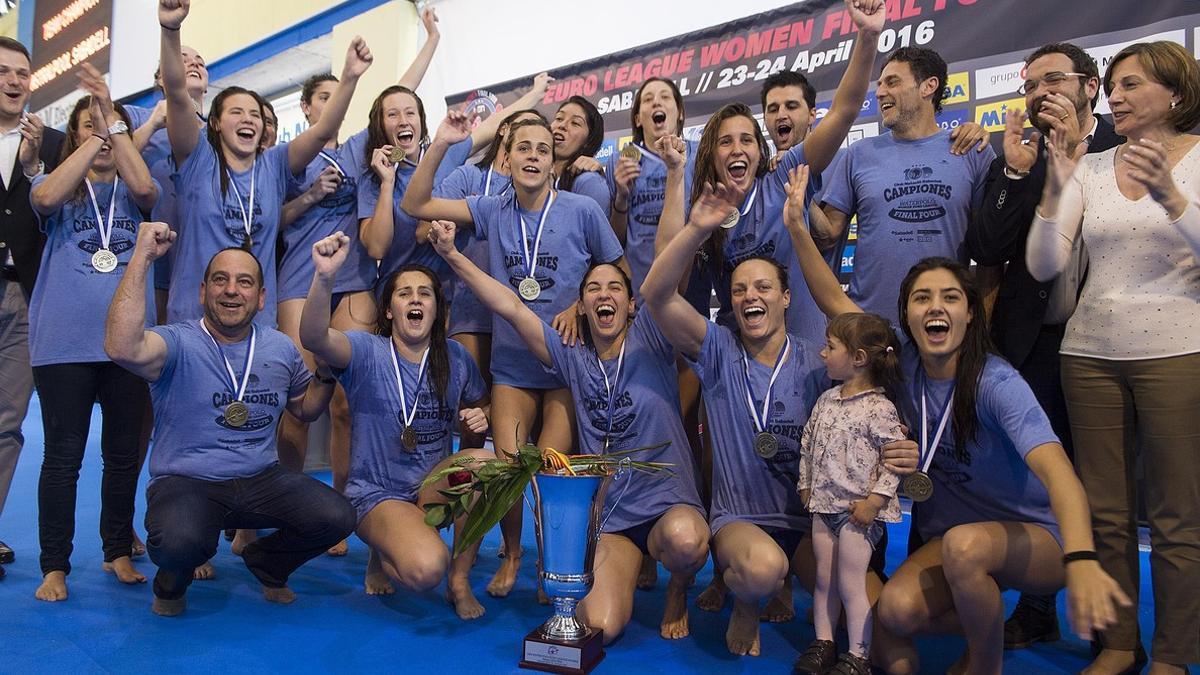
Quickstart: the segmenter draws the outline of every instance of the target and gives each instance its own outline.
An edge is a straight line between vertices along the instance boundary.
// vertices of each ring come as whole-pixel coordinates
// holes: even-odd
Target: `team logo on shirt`
[[[225,222],[224,227],[228,235],[236,244],[240,245],[244,238],[246,233],[242,212],[237,204],[225,204],[223,209]],[[256,203],[254,206],[251,227],[251,235],[255,240],[255,244],[261,244],[256,236],[262,229],[261,219],[262,213],[261,205]]]
[[[271,426],[275,420],[272,412],[280,407],[281,398],[279,393],[260,387],[260,378],[252,372],[247,383],[246,392],[241,400],[249,409],[249,417],[245,424],[239,427],[235,427],[227,423],[224,416],[224,407],[236,400],[235,396],[226,389],[214,392],[211,396],[212,405],[217,411],[216,423],[225,429],[242,432],[259,430]]]
[[[943,183],[935,178],[933,169],[929,166],[917,165],[903,169],[903,181],[884,190],[884,199],[888,202],[898,202],[889,212],[889,216],[896,221],[910,223],[921,223],[937,220],[947,215],[944,203],[952,198],[952,186]]]
[[[342,179],[337,190],[323,198],[318,206],[322,209],[330,211],[336,211],[349,212],[349,207],[356,206],[357,202],[357,191],[356,193],[357,182],[355,178],[347,175],[342,177]]]
[[[633,436],[634,426],[637,419],[637,413],[632,410],[633,402],[630,393],[626,390],[616,397],[613,403],[614,410],[610,429],[608,410],[608,400],[603,396],[586,396],[584,403],[589,418],[588,422],[602,440],[607,433],[609,440],[610,446],[615,448],[623,444]],[[589,451],[598,451],[601,449],[589,449]]]

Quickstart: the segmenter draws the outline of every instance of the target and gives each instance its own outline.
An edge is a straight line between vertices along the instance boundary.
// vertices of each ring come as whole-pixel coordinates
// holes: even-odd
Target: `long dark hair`
[[[264,101],[260,95],[253,91],[237,86],[231,86],[224,89],[214,97],[210,109],[206,130],[206,137],[217,157],[219,172],[220,191],[223,199],[227,194],[229,181],[228,163],[223,152],[219,129],[220,117],[223,112],[227,99],[235,95],[242,94],[250,96],[259,107],[260,117],[264,124],[264,128],[256,142],[256,154],[262,154],[261,146],[262,134],[265,129],[265,118],[263,110]]]
[[[384,285],[382,293],[377,302],[375,334],[391,339],[392,333],[392,320],[387,317],[390,307],[391,297],[395,291],[398,279],[402,275],[409,272],[418,272],[424,275],[430,280],[435,299],[435,311],[430,338],[428,364],[428,372],[437,394],[439,414],[444,408],[448,384],[449,370],[446,328],[447,303],[441,283],[436,273],[428,267],[417,264],[409,264],[402,267],[388,278]]]
[[[413,97],[416,103],[420,124],[417,136],[419,145],[423,145],[428,141],[427,130],[427,119],[422,100],[412,89],[399,85],[393,85],[386,88],[375,98],[369,111],[364,161],[369,168],[375,150],[391,143],[391,139],[386,132],[383,115],[383,104],[385,99],[391,95],[400,93],[407,94]],[[378,183],[380,178],[371,170],[372,179]]]
[[[922,260],[912,267],[902,281],[898,301],[899,324],[911,343],[915,344],[913,333],[908,323],[908,298],[919,276],[928,271],[942,269],[949,271],[962,288],[967,301],[967,306],[973,317],[966,327],[956,368],[953,408],[953,426],[955,437],[955,457],[961,462],[965,456],[967,443],[975,437],[978,428],[976,402],[980,378],[989,354],[996,353],[987,328],[982,294],[976,284],[970,271],[958,261],[942,257],[930,257]]]
[[[578,299],[583,300],[584,290],[592,273],[598,268],[604,266],[610,266],[618,272],[631,301],[633,297],[632,281],[624,269],[611,262],[597,262],[590,265],[581,280],[578,289]],[[580,332],[586,345],[594,347],[589,324],[586,317],[577,315],[576,318]]]
[[[486,171],[495,160],[502,146],[506,149],[510,146],[503,140],[521,115],[532,115],[541,120],[548,129],[550,124],[541,112],[533,109],[517,110],[508,114],[500,124],[492,141],[489,145],[483,158],[476,165]]]
[[[719,181],[715,158],[718,138],[721,125],[724,121],[736,117],[743,117],[750,121],[760,152],[759,164],[754,169],[756,178],[760,178],[768,172],[770,151],[765,137],[750,108],[742,103],[737,102],[724,105],[711,116],[704,128],[697,150],[691,197],[691,206],[702,196],[704,184],[716,185]],[[715,278],[721,278],[724,263],[723,246],[727,231],[717,228],[705,244],[705,251]]]
[[[849,312],[838,315],[830,321],[826,329],[827,336],[837,338],[852,354],[861,348],[867,356],[866,369],[872,385],[883,387],[888,398],[898,407],[900,388],[903,378],[900,361],[902,345],[887,319],[872,313]]]
[[[59,162],[63,162],[81,146],[77,139],[81,113],[89,108],[91,104],[91,95],[85,95],[77,101],[69,117],[66,129],[66,138],[62,145]],[[113,108],[129,128],[133,129],[132,121],[124,107],[120,103],[113,102]],[[78,201],[82,199],[85,192],[83,181],[76,188],[73,199]],[[104,120],[92,120],[93,130],[104,129]]]
[[[656,82],[665,83],[669,88],[677,106],[679,116],[676,122],[675,135],[682,136],[685,116],[683,98],[680,91],[672,80],[660,77],[651,77],[644,81],[635,94],[630,114],[632,134],[634,143],[644,144],[645,140],[644,130],[638,123],[638,119],[641,109],[641,101],[642,95],[647,86]]]
[[[571,165],[578,157],[585,156],[592,157],[599,151],[604,139],[604,123],[603,118],[596,107],[584,97],[576,95],[566,100],[556,111],[560,111],[568,105],[575,104],[583,110],[588,129],[588,133],[581,147],[574,153],[565,157],[564,174],[560,178],[558,188],[570,192],[578,174],[570,169]]]

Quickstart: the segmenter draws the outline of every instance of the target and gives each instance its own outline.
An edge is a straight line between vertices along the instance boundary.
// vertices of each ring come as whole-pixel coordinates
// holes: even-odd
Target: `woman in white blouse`
[[[1083,156],[1083,148],[1066,148],[1063,136],[1051,134],[1045,190],[1028,240],[1027,265],[1035,278],[1049,281],[1063,270],[1079,235],[1089,252],[1090,270],[1061,348],[1063,385],[1076,447],[1076,465],[1090,502],[1097,553],[1103,567],[1133,599],[1138,593],[1137,481],[1134,472],[1136,452],[1141,450],[1145,476],[1145,503],[1151,531],[1155,624],[1150,673],[1185,673],[1186,664],[1200,662],[1200,407],[1200,209],[1197,189],[1200,185],[1200,136],[1187,133],[1200,123],[1200,69],[1190,52],[1173,42],[1133,43],[1115,55],[1102,81],[1111,106],[1116,131],[1130,140],[1110,151]],[[1145,657],[1140,649],[1136,605],[1118,609],[1118,625],[1104,633],[1099,655],[1085,673],[1138,672]]]

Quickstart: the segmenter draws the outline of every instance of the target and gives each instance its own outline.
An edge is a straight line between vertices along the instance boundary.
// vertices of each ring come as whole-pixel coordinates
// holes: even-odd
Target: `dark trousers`
[[[40,365],[32,370],[41,405],[45,447],[38,488],[40,563],[43,575],[52,571],[69,572],[75,526],[77,484],[88,437],[93,405],[99,399],[103,420],[101,436],[102,472],[100,526],[105,562],[131,554],[134,506],[138,477],[139,442],[148,400],[148,389],[145,381],[111,362]]]
[[[1016,364],[1020,373],[1029,385],[1036,399],[1049,419],[1053,430],[1060,440],[1069,458],[1074,458],[1071,430],[1061,376],[1061,358],[1059,352],[1063,336],[1063,326],[1043,326],[1030,352],[1021,364]]]
[[[247,567],[264,587],[282,588],[292,572],[349,535],[357,524],[355,511],[344,497],[320,481],[276,465],[253,476],[222,481],[210,481],[180,476],[165,476],[154,479],[147,490],[146,530],[148,554],[159,569],[154,581],[154,594],[164,599],[182,598],[192,580],[193,570],[215,555],[221,530],[228,528],[264,529],[278,528],[276,532],[248,545],[242,556]]]

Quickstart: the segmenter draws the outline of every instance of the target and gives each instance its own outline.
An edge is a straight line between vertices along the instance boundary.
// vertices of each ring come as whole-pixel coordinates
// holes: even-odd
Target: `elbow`
[[[1054,280],[1061,272],[1052,262],[1039,259],[1039,257],[1031,256],[1027,256],[1026,262],[1026,266],[1029,273],[1036,281],[1044,283]]]

